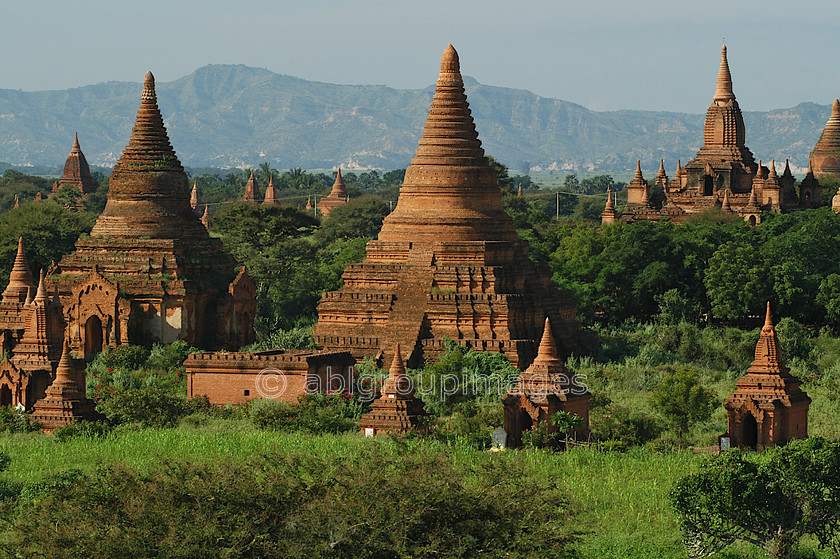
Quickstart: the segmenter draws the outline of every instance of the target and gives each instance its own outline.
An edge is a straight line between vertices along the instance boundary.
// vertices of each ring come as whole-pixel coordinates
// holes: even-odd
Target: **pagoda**
[[[79,144],[78,134],[76,132],[73,145],[64,166],[62,175],[58,181],[56,190],[62,186],[67,185],[71,185],[79,189],[83,196],[96,191],[98,187],[98,183],[92,176],[90,172],[89,166]]]
[[[200,193],[197,187],[197,179],[194,181],[190,195],[190,205],[196,215],[200,217],[204,214],[207,207],[202,200]]]
[[[259,190],[259,185],[257,181],[253,170],[251,170],[249,178],[246,184],[245,193],[242,198],[243,202],[258,203],[262,201]]]
[[[399,343],[409,364],[417,365],[444,352],[444,337],[471,348],[504,353],[515,366],[525,367],[535,356],[544,317],[550,315],[556,338],[563,340],[566,353],[577,346],[579,329],[575,320],[577,304],[570,293],[558,291],[550,282],[550,272],[528,259],[528,243],[518,238],[512,221],[502,207],[502,198],[494,170],[485,156],[468,105],[456,50],[450,45],[444,50],[436,91],[416,154],[406,172],[396,209],[386,217],[377,239],[368,242],[366,261],[346,267],[341,289],[323,294],[318,308],[319,320],[314,333],[318,344],[329,349],[350,351],[355,357],[377,356],[387,362],[389,352]]]
[[[564,411],[576,415],[582,419],[582,425],[573,431],[575,436],[587,433],[589,429],[589,401],[591,396],[585,387],[577,383],[575,377],[567,370],[558,354],[549,319],[547,317],[537,356],[529,367],[519,375],[515,385],[510,388],[503,398],[505,430],[507,434],[508,445],[514,448],[521,446],[522,440],[522,432],[550,419],[557,411]],[[548,433],[557,432],[557,427],[549,424]]]
[[[683,223],[690,215],[723,208],[724,197],[731,212],[752,223],[756,221],[754,208],[749,206],[751,198],[761,211],[783,212],[819,206],[818,183],[813,177],[797,191],[788,162],[781,177],[776,173],[774,161],[769,168],[756,161],[751,151],[746,145],[746,132],[742,113],[733,91],[733,85],[725,44],[722,48],[715,92],[706,114],[704,129],[704,142],[694,159],[683,167],[679,162],[674,180],[669,180],[664,171],[664,163],[661,159],[653,193],[643,204],[641,198],[641,185],[637,186],[635,197],[628,186],[628,204],[621,217],[622,221],[629,222],[641,220],[668,220]],[[637,163],[637,179],[641,169]]]
[[[389,371],[389,375],[381,391],[381,396],[371,403],[372,410],[361,417],[359,424],[364,435],[371,436],[386,432],[405,433],[420,427],[427,416],[421,400],[416,397],[412,382],[407,373],[398,343],[394,353],[394,357]]]
[[[328,196],[321,198],[318,204],[318,211],[326,218],[332,210],[348,202],[349,198],[342,176],[340,167],[333,185],[331,191]]]
[[[273,181],[273,174],[270,177],[269,183],[266,189],[264,198],[262,202],[263,205],[279,205],[276,188]]]
[[[153,74],[145,75],[140,105],[129,142],[112,171],[106,207],[97,220],[89,236],[78,239],[75,252],[64,257],[50,270],[48,287],[57,289],[64,313],[71,350],[86,356],[101,351],[105,345],[168,343],[181,339],[201,348],[237,347],[252,338],[256,302],[252,296],[242,297],[253,292],[253,283],[245,273],[238,273],[238,268],[217,239],[210,236],[191,206],[188,179],[170,143],[157,102]]]
[[[32,419],[43,425],[43,431],[49,433],[58,428],[79,420],[92,420],[99,419],[100,415],[95,411],[95,403],[85,396],[85,376],[84,363],[72,358],[69,346],[65,340],[61,357],[56,367],[54,379],[45,392],[45,397],[37,401],[33,408]]]
[[[783,362],[780,344],[772,320],[769,301],[765,320],[755,352],[755,358],[745,376],[737,380],[735,392],[725,402],[728,418],[728,431],[732,446],[753,448],[759,450],[775,445],[781,445],[792,439],[807,438],[808,411],[811,400],[800,388],[801,380],[790,374],[790,370]]]
[[[840,177],[840,100],[835,99],[832,105],[831,114],[821,135],[810,155],[809,162],[816,177],[829,176]]]

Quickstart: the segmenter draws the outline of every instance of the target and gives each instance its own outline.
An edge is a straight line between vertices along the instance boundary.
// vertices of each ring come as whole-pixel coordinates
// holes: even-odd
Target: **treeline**
[[[760,227],[751,227],[738,217],[717,212],[700,215],[684,224],[641,222],[631,224],[617,223],[602,228],[599,223],[568,219],[543,222],[532,229],[520,232],[530,241],[532,259],[551,265],[554,283],[561,288],[570,289],[578,299],[582,321],[618,324],[629,319],[648,321],[666,314],[691,321],[745,324],[750,318],[762,316],[766,302],[770,300],[776,313],[813,326],[840,326],[840,253],[832,248],[840,245],[840,218],[828,208],[786,214],[764,213]]]

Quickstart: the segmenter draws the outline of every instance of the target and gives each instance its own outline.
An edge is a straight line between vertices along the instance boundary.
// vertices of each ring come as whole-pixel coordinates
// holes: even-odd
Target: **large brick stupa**
[[[407,169],[395,211],[386,217],[378,238],[368,243],[366,261],[346,267],[342,289],[324,294],[318,307],[319,321],[315,329],[317,343],[333,350],[350,350],[356,358],[375,354],[387,361],[399,343],[410,366],[442,353],[444,337],[477,349],[504,353],[514,365],[524,368],[534,358],[546,315],[550,317],[556,339],[560,340],[566,353],[573,348],[576,329],[576,303],[570,294],[552,287],[549,271],[534,264],[528,257],[528,243],[518,238],[512,220],[504,211],[495,173],[484,154],[467,101],[457,53],[451,45],[444,51],[436,90],[423,134],[411,165]]]
[[[191,206],[188,178],[170,143],[157,102],[154,79],[150,71],[145,77],[140,105],[129,143],[112,171],[106,207],[88,236],[78,239],[74,253],[66,256],[49,273],[50,292],[56,287],[63,307],[71,349],[85,355],[101,351],[103,347],[129,343],[147,345],[155,342],[166,343],[181,339],[202,348],[238,347],[252,341],[255,308],[254,287],[244,270],[239,271],[218,240],[210,236]]]

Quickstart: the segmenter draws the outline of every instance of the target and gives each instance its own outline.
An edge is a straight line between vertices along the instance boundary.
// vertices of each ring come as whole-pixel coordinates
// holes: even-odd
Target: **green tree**
[[[713,392],[701,385],[699,377],[696,372],[685,370],[679,370],[663,378],[652,391],[651,398],[651,406],[666,418],[674,430],[678,438],[682,442],[690,428],[695,424],[709,419],[718,402]]]
[[[708,557],[739,540],[756,545],[775,558],[784,559],[791,557],[796,544],[803,535],[814,535],[822,548],[830,549],[836,557],[840,550],[840,443],[814,437],[769,449],[764,460],[738,451],[722,453],[707,460],[700,472],[686,476],[677,483],[670,496],[679,518],[690,558]]]
[[[323,221],[317,235],[319,239],[329,242],[342,238],[346,239],[360,237],[375,238],[381,228],[383,220],[388,212],[388,205],[377,196],[367,195],[359,198],[352,199],[348,202],[333,209]]]

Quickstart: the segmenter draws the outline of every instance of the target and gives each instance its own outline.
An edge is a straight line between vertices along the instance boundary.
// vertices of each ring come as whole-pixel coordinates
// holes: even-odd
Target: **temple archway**
[[[705,175],[703,181],[703,196],[712,196],[714,191],[714,178],[710,175]]]
[[[11,406],[13,401],[12,396],[12,392],[9,386],[4,383],[0,389],[0,406]]]
[[[743,420],[742,435],[742,446],[755,449],[758,441],[758,426],[755,417],[750,413],[748,413]]]
[[[85,324],[85,357],[101,352],[103,348],[103,330],[101,318],[95,315],[88,318]]]
[[[749,218],[749,222],[750,226],[754,226],[757,224],[757,220],[755,215],[750,215]]]

